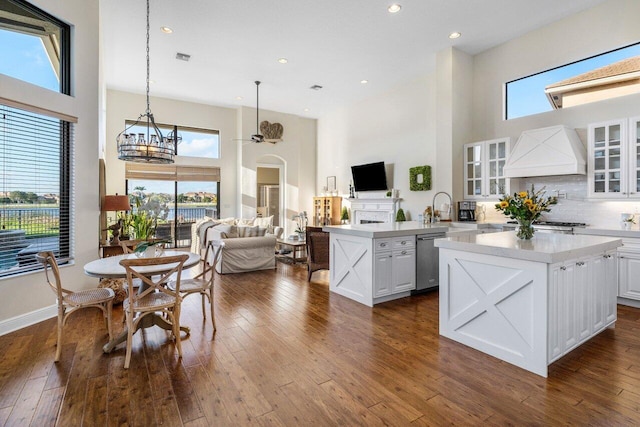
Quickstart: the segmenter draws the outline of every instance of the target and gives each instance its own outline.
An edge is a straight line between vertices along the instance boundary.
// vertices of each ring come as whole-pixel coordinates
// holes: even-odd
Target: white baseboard
[[[621,297],[618,297],[617,302],[619,304],[633,307],[638,308],[640,308],[640,301]]]
[[[17,330],[40,322],[51,318],[57,316],[57,306],[56,304],[8,319],[0,321],[0,336],[4,335]]]

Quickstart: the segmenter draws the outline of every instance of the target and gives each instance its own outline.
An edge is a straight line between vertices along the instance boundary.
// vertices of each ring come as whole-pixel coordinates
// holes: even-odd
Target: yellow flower
[[[532,212],[536,212],[536,211],[538,207],[538,205],[534,204],[533,204],[529,206],[529,210]]]
[[[532,204],[533,203],[531,199],[525,199],[523,203],[528,206]]]
[[[500,208],[505,208],[509,206],[509,203],[506,201],[500,201]]]
[[[519,192],[518,195],[520,198],[524,198],[527,197],[528,193],[525,191],[521,191],[523,192]]]

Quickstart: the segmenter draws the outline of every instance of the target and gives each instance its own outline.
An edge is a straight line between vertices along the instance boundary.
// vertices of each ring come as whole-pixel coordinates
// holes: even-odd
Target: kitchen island
[[[519,240],[513,231],[500,233],[467,235],[436,240],[436,246],[440,248],[439,334],[545,377],[548,365],[608,327],[613,326],[616,320],[617,268],[616,248],[623,243],[618,238],[537,233],[532,240]]]
[[[376,304],[409,296],[416,285],[416,235],[434,234],[443,236],[449,229],[445,222],[427,225],[409,221],[405,222],[334,226],[326,226],[322,229],[330,233],[330,291],[341,295],[371,307]]]

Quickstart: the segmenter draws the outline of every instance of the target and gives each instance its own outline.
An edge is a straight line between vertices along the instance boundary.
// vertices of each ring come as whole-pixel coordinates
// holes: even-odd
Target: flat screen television
[[[352,166],[352,174],[355,191],[359,192],[364,191],[387,190],[386,174],[385,169],[384,162],[377,162],[368,164]]]

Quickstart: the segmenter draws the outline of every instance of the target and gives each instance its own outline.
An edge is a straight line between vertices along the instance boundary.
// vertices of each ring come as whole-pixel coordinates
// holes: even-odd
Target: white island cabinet
[[[440,334],[444,336],[545,377],[548,365],[606,328],[616,322],[617,268],[616,248],[623,243],[618,238],[537,233],[532,240],[518,240],[514,232],[491,233],[435,240],[440,250]]]
[[[448,228],[440,226],[425,226],[415,222],[402,222],[359,225],[327,226],[322,229],[330,233],[330,291],[341,295],[371,307],[375,304],[409,296],[416,285],[416,235],[447,232]]]

